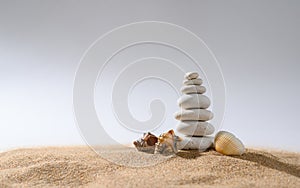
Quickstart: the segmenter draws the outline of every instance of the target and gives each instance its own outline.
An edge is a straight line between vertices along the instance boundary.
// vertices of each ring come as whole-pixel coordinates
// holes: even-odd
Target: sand
[[[100,157],[88,147],[51,147],[22,149],[18,149],[0,153],[0,187],[252,187],[300,187],[300,153],[283,152],[262,150],[248,149],[246,154],[236,157],[224,156],[212,150],[200,153],[196,151],[181,151],[177,155],[155,165],[144,167],[135,167],[121,166],[108,161]],[[110,159],[128,162],[128,159],[144,161],[140,165],[149,160],[156,160],[153,155],[146,154],[142,154],[132,149],[127,151],[114,149],[109,155]]]

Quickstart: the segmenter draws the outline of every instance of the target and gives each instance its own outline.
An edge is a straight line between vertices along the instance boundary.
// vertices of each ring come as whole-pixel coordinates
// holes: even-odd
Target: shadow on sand
[[[260,165],[276,170],[287,173],[296,177],[300,178],[300,164],[290,164],[282,161],[282,158],[277,157],[271,154],[271,153],[255,150],[247,150],[247,152],[241,156],[226,156],[229,157],[254,162]],[[188,159],[194,159],[200,157],[204,155],[207,155],[207,153],[205,154],[202,153],[197,150],[187,150],[183,151],[179,151],[177,154],[178,157],[180,157]],[[217,151],[209,150],[209,155],[222,155],[222,154],[215,152]]]
[[[176,155],[183,158],[188,159],[193,159],[197,158],[201,156],[201,152],[200,152],[197,150],[181,150],[183,151],[179,151]]]
[[[280,158],[279,158],[275,156],[270,153],[257,151],[247,151],[246,153],[241,156],[232,156],[232,157],[257,163],[266,167],[270,168],[287,173],[296,177],[300,178],[300,165],[296,165],[290,164],[280,161]]]

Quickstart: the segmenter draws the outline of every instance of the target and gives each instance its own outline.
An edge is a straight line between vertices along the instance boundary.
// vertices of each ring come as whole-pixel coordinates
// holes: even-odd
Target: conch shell
[[[183,140],[180,137],[176,136],[173,130],[169,130],[168,132],[162,134],[158,137],[158,141],[156,144],[155,153],[161,153],[159,154],[169,155],[174,154],[178,152],[177,145],[178,142]]]
[[[214,146],[216,151],[225,155],[242,155],[244,152],[245,154],[245,148],[242,142],[231,133],[225,131],[221,131],[217,133],[214,140]]]
[[[149,132],[148,133],[144,133],[142,138],[139,139],[133,142],[133,143],[137,149],[137,150],[142,152],[151,153],[153,154],[155,150],[155,144],[157,143],[158,139],[157,137]]]

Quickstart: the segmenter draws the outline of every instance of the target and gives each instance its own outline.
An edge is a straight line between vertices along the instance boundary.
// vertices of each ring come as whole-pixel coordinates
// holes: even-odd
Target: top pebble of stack
[[[185,74],[184,78],[190,80],[197,79],[199,76],[200,75],[196,72],[189,72]]]

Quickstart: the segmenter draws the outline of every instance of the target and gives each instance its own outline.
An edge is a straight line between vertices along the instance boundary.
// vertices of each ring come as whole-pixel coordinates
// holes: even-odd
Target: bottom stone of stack
[[[177,124],[176,128],[177,132],[181,133],[185,135],[192,136],[204,136],[213,134],[214,130],[214,126],[207,122],[197,121],[181,121]]]
[[[197,150],[204,151],[213,146],[213,139],[215,138],[207,136],[199,137],[183,136],[185,137],[181,137],[182,139],[182,141],[178,142],[177,148],[180,150]]]

